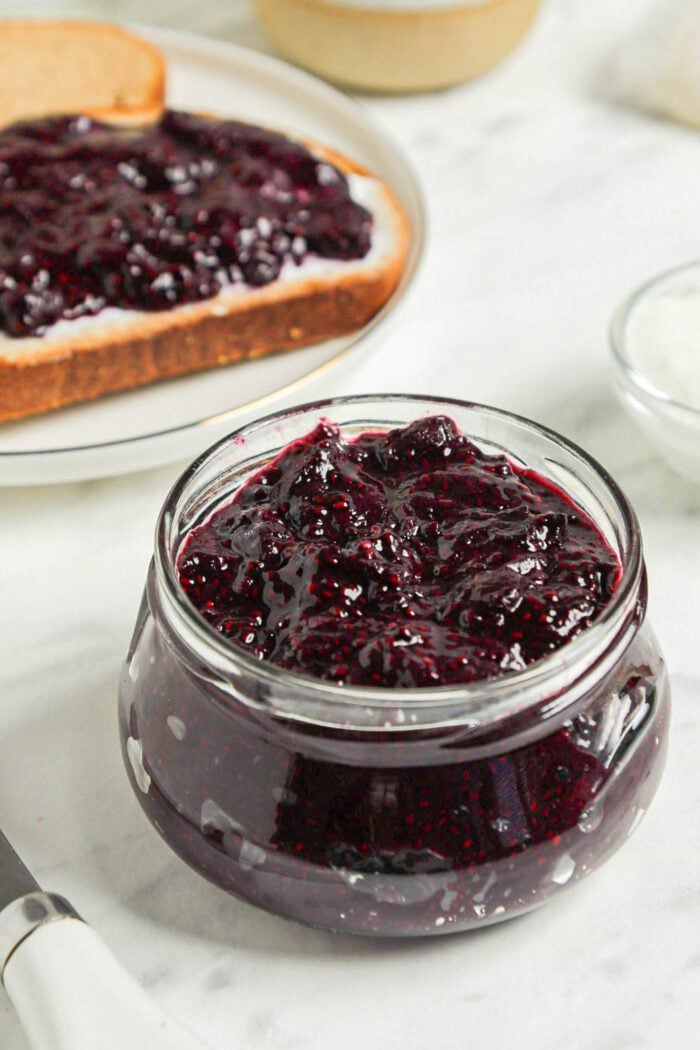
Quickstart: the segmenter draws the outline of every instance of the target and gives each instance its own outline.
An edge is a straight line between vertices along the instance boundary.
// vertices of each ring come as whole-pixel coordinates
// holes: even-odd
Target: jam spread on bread
[[[355,685],[387,687],[432,687],[492,678],[517,671],[552,653],[589,626],[608,602],[620,579],[620,562],[592,521],[559,489],[534,472],[519,467],[502,455],[488,455],[462,434],[449,418],[435,415],[386,433],[365,432],[353,440],[344,439],[335,425],[323,422],[242,485],[235,497],[189,534],[178,559],[179,578],[186,595],[210,625],[253,656],[299,673]]]
[[[54,117],[15,124],[0,133],[0,327],[8,336],[21,337],[41,335],[57,322],[95,315],[106,307],[155,311],[214,297],[231,284],[258,287],[278,280],[284,267],[298,265],[309,256],[344,261],[364,258],[371,247],[372,215],[352,199],[346,176],[332,164],[313,155],[305,146],[274,132],[239,122],[213,119],[167,110],[158,122],[145,128],[117,128],[83,116]]]

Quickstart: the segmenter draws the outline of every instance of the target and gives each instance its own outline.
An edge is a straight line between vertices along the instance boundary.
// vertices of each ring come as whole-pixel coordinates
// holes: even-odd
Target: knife
[[[0,830],[0,978],[18,1014],[32,1050],[206,1050],[203,1045],[162,1012],[113,957],[96,933],[83,921],[67,900],[56,894],[43,892]]]

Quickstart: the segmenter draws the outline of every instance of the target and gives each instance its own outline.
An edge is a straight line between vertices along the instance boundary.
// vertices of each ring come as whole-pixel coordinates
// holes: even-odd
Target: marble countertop
[[[642,522],[650,580],[651,616],[670,666],[675,708],[669,765],[655,804],[632,840],[598,874],[537,914],[478,934],[403,944],[348,939],[297,927],[224,896],[178,861],[147,825],[121,766],[116,731],[116,683],[140,599],[156,513],[180,466],[80,485],[0,490],[1,638],[0,823],[43,884],[68,896],[153,997],[218,1050],[242,1047],[288,1050],[439,1047],[540,1050],[690,1050],[700,1028],[700,721],[697,629],[700,622],[700,490],[669,474],[641,433],[623,416],[613,397],[607,363],[606,329],[612,311],[629,288],[660,269],[700,254],[700,212],[695,207],[700,166],[700,135],[615,106],[607,100],[607,65],[649,3],[621,4],[603,0],[550,0],[525,47],[497,72],[475,84],[435,95],[364,101],[403,143],[422,171],[431,218],[430,248],[419,285],[387,340],[332,388],[334,393],[397,390],[464,396],[524,413],[566,434],[601,459],[630,495]],[[178,26],[265,48],[246,3],[182,0],[111,3],[94,1],[73,9]],[[0,992],[0,1047],[19,1050],[26,1045],[9,1003]],[[25,13],[35,5],[0,3],[0,13]]]

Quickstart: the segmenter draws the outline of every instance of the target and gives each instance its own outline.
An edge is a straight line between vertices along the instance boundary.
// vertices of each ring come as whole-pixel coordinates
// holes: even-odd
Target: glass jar
[[[638,522],[626,498],[605,471],[577,447],[527,420],[485,406],[402,395],[337,399],[276,414],[242,429],[209,450],[183,474],[168,497],[158,522],[155,551],[121,686],[120,725],[127,770],[144,811],[169,845],[195,869],[229,892],[270,911],[324,928],[366,934],[409,936],[460,931],[518,915],[550,899],[595,869],[627,839],[650,803],[662,772],[668,731],[669,691],[660,649],[645,619],[646,581]],[[555,653],[521,671],[470,685],[413,690],[340,686],[259,662],[215,633],[199,616],[180,588],[174,563],[186,535],[288,443],[308,433],[322,417],[336,422],[346,436],[387,429],[436,413],[447,414],[488,453],[499,452],[551,479],[591,516],[619,556],[624,571],[614,596],[594,623]]]

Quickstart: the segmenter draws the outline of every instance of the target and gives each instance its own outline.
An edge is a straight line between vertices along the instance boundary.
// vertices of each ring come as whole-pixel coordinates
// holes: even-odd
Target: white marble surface
[[[544,1050],[686,1050],[696,1046],[700,1022],[700,721],[697,629],[700,619],[700,491],[671,476],[613,401],[606,361],[606,326],[612,310],[632,285],[663,267],[700,254],[699,135],[612,107],[606,100],[605,63],[649,1],[551,0],[526,46],[504,68],[479,83],[438,95],[366,102],[408,148],[423,172],[432,219],[431,246],[422,279],[398,329],[333,392],[397,390],[443,393],[491,402],[533,416],[580,442],[604,462],[633,498],[643,524],[651,588],[651,614],[671,669],[675,706],[669,766],[654,807],[632,840],[599,874],[538,914],[479,934],[401,945],[351,940],[295,927],[228,898],[191,873],[151,832],[126,781],[117,749],[115,698],[118,674],[137,609],[157,510],[179,467],[71,487],[0,491],[1,611],[0,822],[45,885],[68,894],[152,996],[220,1050],[239,1047],[294,1050],[427,1047]],[[179,25],[264,47],[244,2],[144,2],[84,4],[90,10]],[[26,1045],[9,1005],[0,992],[0,1048],[18,1050]],[[33,5],[1,3],[0,12],[25,13]]]

